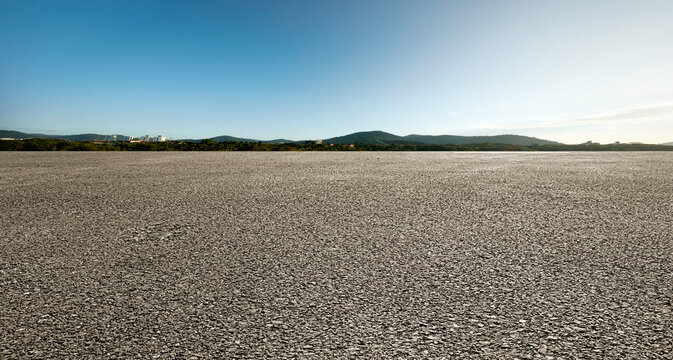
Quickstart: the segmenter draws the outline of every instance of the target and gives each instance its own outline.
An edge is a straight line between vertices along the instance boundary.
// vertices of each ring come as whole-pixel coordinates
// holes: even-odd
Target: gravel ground
[[[673,358],[673,156],[668,153],[377,153],[4,153],[0,153],[0,355],[4,358],[376,358],[509,358],[578,359]]]

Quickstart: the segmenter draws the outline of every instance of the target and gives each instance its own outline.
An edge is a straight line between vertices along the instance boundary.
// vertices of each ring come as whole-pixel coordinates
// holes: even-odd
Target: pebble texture
[[[5,359],[44,358],[330,358],[629,359],[672,359],[673,355],[673,158],[669,153],[377,153],[4,153],[0,155],[0,357]]]

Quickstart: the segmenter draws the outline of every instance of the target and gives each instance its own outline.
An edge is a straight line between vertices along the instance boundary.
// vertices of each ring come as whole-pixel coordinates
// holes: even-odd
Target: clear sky
[[[174,138],[197,138],[227,135],[263,139],[279,138],[302,139],[327,138],[357,131],[382,130],[401,135],[413,133],[428,134],[485,135],[510,133],[535,136],[567,143],[629,141],[656,143],[673,141],[673,0],[640,0],[426,1],[396,0],[218,1],[68,0],[54,1],[0,0],[0,129],[57,134],[87,133],[160,134]]]

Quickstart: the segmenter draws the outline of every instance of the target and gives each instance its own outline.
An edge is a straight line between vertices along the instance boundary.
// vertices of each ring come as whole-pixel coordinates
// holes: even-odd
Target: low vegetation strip
[[[597,144],[583,145],[550,144],[540,145],[523,145],[488,143],[442,145],[430,144],[369,144],[365,143],[347,144],[340,144],[318,143],[310,141],[299,143],[277,143],[229,141],[217,142],[208,139],[197,142],[184,141],[142,142],[136,143],[120,142],[74,141],[51,139],[25,139],[23,140],[6,140],[0,141],[0,151],[673,151],[673,146],[646,144],[611,144],[601,145]]]

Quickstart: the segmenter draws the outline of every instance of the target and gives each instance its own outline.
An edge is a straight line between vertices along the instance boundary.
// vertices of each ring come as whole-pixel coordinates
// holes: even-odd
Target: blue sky
[[[413,133],[432,134],[483,135],[509,133],[536,136],[568,143],[630,141],[657,143],[673,139],[673,1],[447,1],[142,1],[67,0],[60,1],[0,0],[0,128],[54,134],[84,133],[161,134],[175,138],[196,138],[226,135],[265,139],[278,138],[303,139],[324,138],[365,130],[383,130],[402,135]]]

